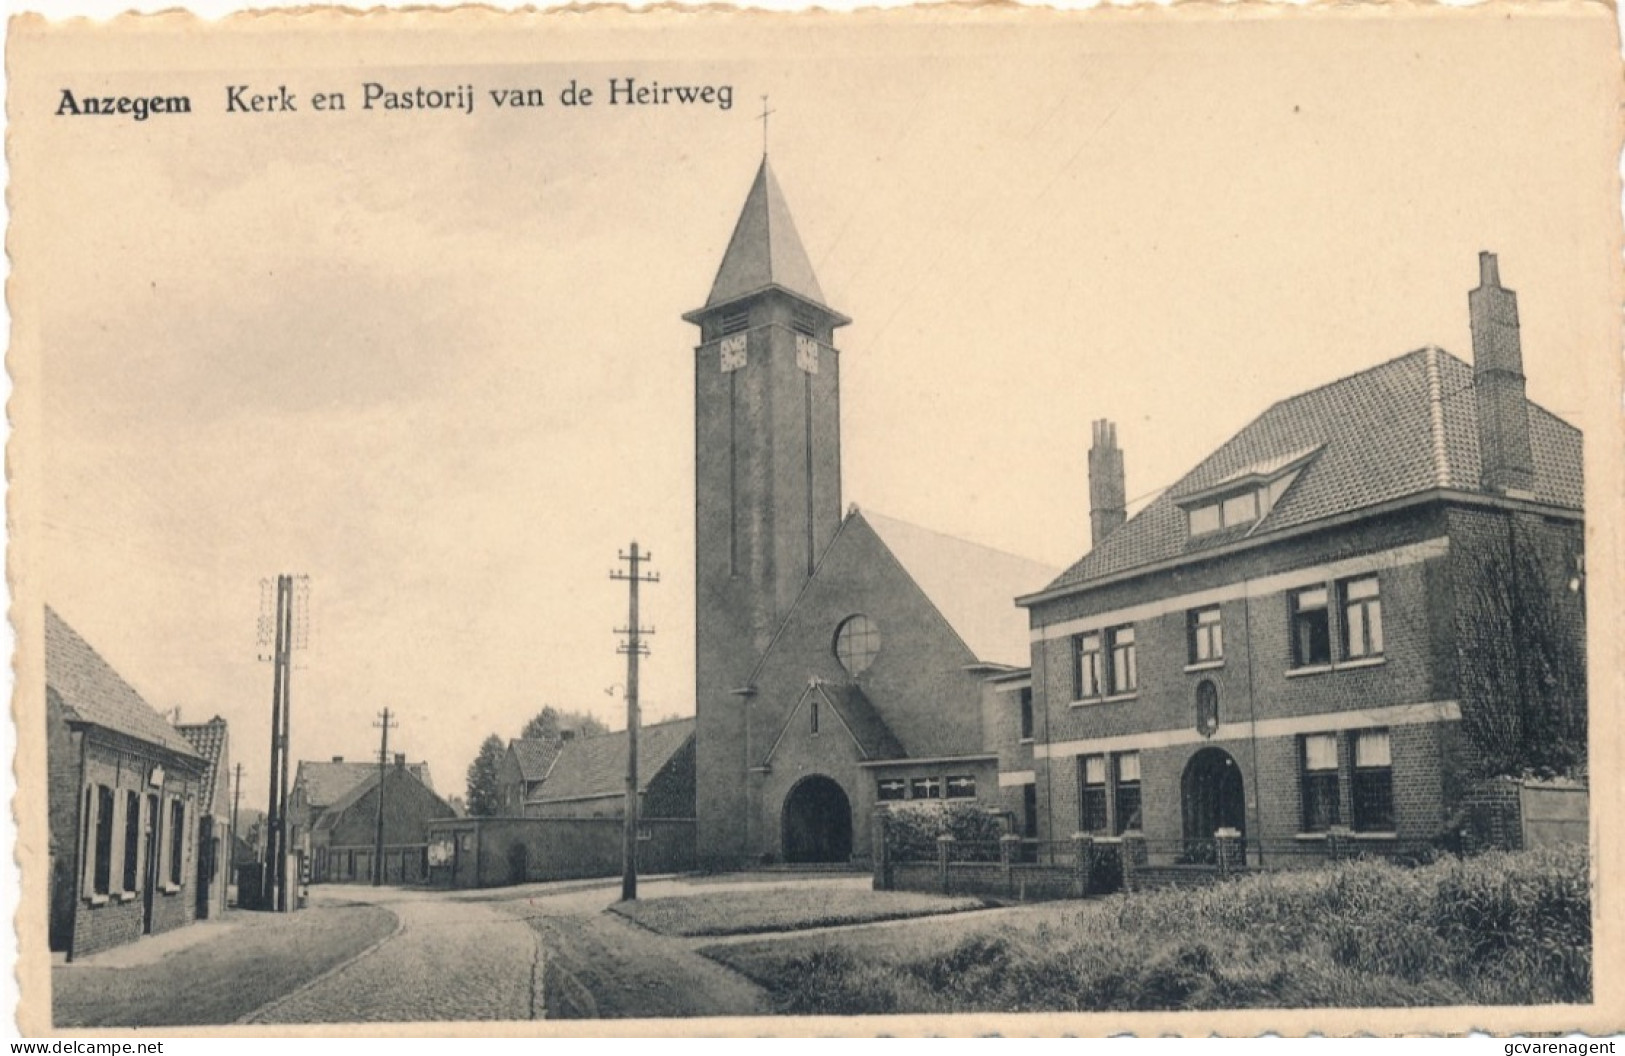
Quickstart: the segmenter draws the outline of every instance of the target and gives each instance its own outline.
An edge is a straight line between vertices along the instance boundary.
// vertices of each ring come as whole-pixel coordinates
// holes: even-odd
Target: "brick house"
[[[206,723],[177,725],[176,729],[193,747],[205,763],[198,805],[197,883],[194,891],[199,919],[218,917],[227,908],[232,852],[232,805],[228,726],[223,718],[216,716]]]
[[[49,945],[72,959],[192,923],[198,915],[197,839],[207,764],[194,747],[49,606],[45,610],[45,655],[50,864],[51,883]]]
[[[1141,831],[1153,853],[1190,860],[1220,828],[1240,832],[1251,856],[1276,863],[1322,852],[1333,839],[1372,849],[1398,849],[1438,837],[1485,766],[1482,731],[1506,725],[1516,688],[1483,675],[1535,646],[1519,633],[1542,611],[1583,672],[1581,433],[1526,399],[1515,295],[1500,285],[1495,256],[1482,255],[1480,286],[1469,296],[1475,365],[1433,347],[1419,350],[1274,404],[1137,514],[1124,519],[1122,457],[1109,424],[1097,423],[1090,459],[1094,547],[1048,587],[1017,600],[1031,614],[1031,668],[990,680],[1006,806],[1034,838],[1061,841],[1077,830],[1107,837]],[[1525,568],[1506,622],[1492,619],[1506,569]],[[1560,718],[1584,745],[1583,684],[1574,707]]]
[[[984,715],[983,676],[1028,662],[1023,622],[1010,599],[1052,579],[1054,569],[842,505],[839,411],[841,358],[834,332],[851,321],[825,301],[778,183],[764,158],[752,184],[704,306],[683,316],[700,330],[695,350],[697,842],[701,865],[724,866],[763,860],[844,862],[869,855],[874,805],[903,799],[959,797],[998,805],[997,761]]]
[[[306,843],[297,844],[308,858],[311,882],[371,882],[374,877],[374,860],[377,850],[381,787],[382,791],[383,823],[383,883],[420,883],[428,878],[428,832],[430,822],[455,816],[455,811],[418,776],[425,768],[407,764],[405,754],[398,754],[389,766],[368,765],[366,775],[312,816],[303,832]]]

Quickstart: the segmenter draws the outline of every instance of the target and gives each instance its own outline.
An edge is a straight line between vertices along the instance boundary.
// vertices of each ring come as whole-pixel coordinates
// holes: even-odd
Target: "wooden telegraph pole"
[[[376,817],[372,878],[373,886],[382,886],[384,873],[383,862],[385,815],[385,784],[388,773],[388,735],[391,728],[399,724],[391,722],[390,710],[386,707],[381,713],[380,720],[373,723],[374,727],[382,729],[379,762],[378,802]]]
[[[638,816],[638,737],[640,721],[638,699],[639,657],[649,655],[648,647],[642,642],[643,636],[654,634],[654,628],[641,628],[639,614],[639,584],[659,582],[658,572],[640,572],[640,565],[650,560],[653,554],[640,553],[637,542],[633,541],[628,552],[618,553],[618,559],[628,565],[628,571],[611,570],[610,579],[629,583],[629,613],[627,627],[616,629],[616,634],[625,636],[626,640],[618,646],[617,652],[627,656],[626,692],[627,716],[627,750],[628,754],[623,842],[623,872],[622,901],[636,900],[636,863]]]
[[[260,646],[271,646],[273,652],[260,658],[273,662],[273,690],[269,790],[266,823],[266,854],[260,905],[280,912],[292,908],[288,899],[286,862],[289,851],[289,773],[291,653],[296,649],[304,649],[308,643],[308,623],[302,611],[308,606],[308,576],[277,575],[275,583],[274,624],[270,612],[269,581],[262,580],[262,613],[260,619]]]

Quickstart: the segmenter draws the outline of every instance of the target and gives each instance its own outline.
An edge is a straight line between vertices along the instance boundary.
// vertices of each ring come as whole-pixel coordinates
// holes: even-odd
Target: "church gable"
[[[793,752],[800,743],[833,737],[844,742],[843,748],[855,749],[857,762],[896,758],[904,754],[900,744],[859,688],[854,684],[834,684],[812,680],[788,717],[762,763],[770,768],[785,745]]]
[[[978,660],[860,514],[854,511],[848,515],[791,612],[758,665],[751,708],[753,755],[762,760],[799,706],[811,679],[839,686],[851,685],[902,756],[936,756],[981,750],[978,679],[968,670]]]

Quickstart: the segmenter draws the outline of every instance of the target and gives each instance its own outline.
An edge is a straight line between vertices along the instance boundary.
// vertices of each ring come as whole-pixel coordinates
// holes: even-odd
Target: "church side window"
[[[834,644],[835,655],[848,674],[855,677],[867,669],[872,663],[880,649],[880,633],[876,624],[864,614],[855,614],[843,621],[837,629]]]
[[[922,777],[913,779],[911,785],[911,799],[934,799],[941,798],[942,782],[938,777]]]
[[[877,781],[877,801],[900,801],[906,799],[906,782],[900,778],[886,778]]]
[[[945,781],[946,798],[953,799],[969,798],[974,799],[976,795],[976,784],[975,777],[971,775],[957,775],[947,777]]]

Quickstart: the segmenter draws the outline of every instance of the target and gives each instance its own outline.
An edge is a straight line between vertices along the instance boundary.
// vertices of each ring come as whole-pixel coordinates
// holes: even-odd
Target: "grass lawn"
[[[1372,861],[1323,870],[1259,875],[1208,888],[1054,904],[996,917],[941,918],[888,928],[710,946],[700,952],[743,973],[768,991],[777,1012],[797,1014],[864,1014],[996,1011],[1075,1011],[1278,1007],[1382,1007],[1432,1005],[1540,1004],[1590,1001],[1592,962],[1588,865],[1583,850],[1569,848],[1444,861],[1412,870]]]
[[[719,936],[788,931],[890,920],[979,909],[988,905],[980,898],[942,896],[830,885],[808,885],[757,890],[725,891],[685,897],[670,897],[616,904],[611,910],[655,932],[675,936]]]
[[[394,931],[396,918],[388,911],[375,905],[319,906],[290,914],[242,913],[240,924],[221,936],[175,951],[154,964],[109,967],[62,964],[52,969],[53,1022],[56,1027],[98,1026],[123,1027],[230,1024],[350,958]]]

